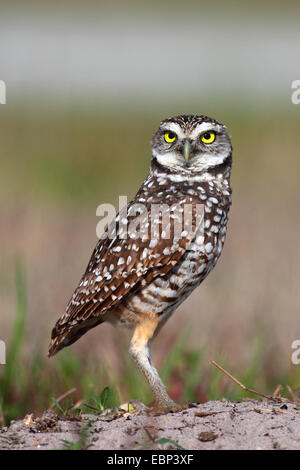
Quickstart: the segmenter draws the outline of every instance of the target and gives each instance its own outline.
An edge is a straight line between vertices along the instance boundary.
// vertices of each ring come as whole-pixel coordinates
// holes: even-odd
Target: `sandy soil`
[[[245,400],[239,403],[224,401],[213,401],[198,405],[174,414],[152,415],[144,412],[134,413],[112,410],[107,410],[100,415],[84,415],[75,418],[59,417],[52,411],[46,411],[40,419],[30,415],[21,420],[13,422],[9,428],[3,428],[0,434],[0,449],[61,449],[67,447],[85,449],[137,450],[142,449],[172,449],[183,448],[187,450],[202,449],[300,449],[300,409],[291,403],[277,404],[266,401]]]

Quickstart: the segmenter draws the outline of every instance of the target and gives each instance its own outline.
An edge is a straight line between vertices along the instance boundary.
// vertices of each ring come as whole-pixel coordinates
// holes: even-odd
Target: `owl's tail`
[[[48,357],[51,357],[55,355],[61,350],[66,347],[69,346],[75,342],[83,335],[89,330],[93,328],[103,322],[103,318],[99,317],[95,318],[95,316],[88,321],[84,321],[82,324],[78,323],[72,327],[69,323],[61,324],[57,322],[51,333],[51,341],[49,346]]]

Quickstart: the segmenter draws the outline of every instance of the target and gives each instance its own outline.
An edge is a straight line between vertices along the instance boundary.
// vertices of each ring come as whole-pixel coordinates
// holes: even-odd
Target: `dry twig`
[[[288,384],[287,386],[286,384],[286,387],[291,397],[293,403],[297,404],[299,402],[295,393]]]
[[[280,384],[278,384],[272,396],[274,397],[278,397],[280,392],[282,388],[282,385]]]
[[[75,392],[77,390],[75,387],[66,392],[56,399],[56,403],[57,401],[58,403],[64,399],[68,396]],[[50,407],[50,409],[53,409],[55,407],[55,403],[53,403]]]
[[[216,367],[234,382],[238,385],[244,390],[261,397],[277,402],[281,402],[282,400],[280,397],[272,396],[261,393],[247,387],[243,384],[231,374],[221,366],[218,364],[213,360],[210,362]]]

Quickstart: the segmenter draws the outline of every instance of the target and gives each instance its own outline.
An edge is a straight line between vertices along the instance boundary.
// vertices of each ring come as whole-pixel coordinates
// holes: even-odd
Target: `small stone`
[[[198,435],[198,439],[203,442],[206,442],[215,440],[218,436],[216,433],[208,431],[209,432],[202,432]]]

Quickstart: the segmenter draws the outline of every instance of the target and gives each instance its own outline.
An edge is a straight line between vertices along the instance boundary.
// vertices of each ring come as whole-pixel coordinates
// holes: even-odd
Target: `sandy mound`
[[[184,449],[188,450],[201,449],[300,449],[300,409],[291,403],[277,404],[266,400],[262,401],[248,400],[238,403],[234,403],[224,400],[207,402],[174,414],[160,415],[151,415],[143,412],[135,413],[107,410],[102,415],[84,415],[74,418],[63,418],[50,411],[45,412],[40,419],[30,415],[21,420],[13,422],[9,428],[4,428],[0,434],[0,449],[59,449],[63,448],[127,450],[150,449]]]

